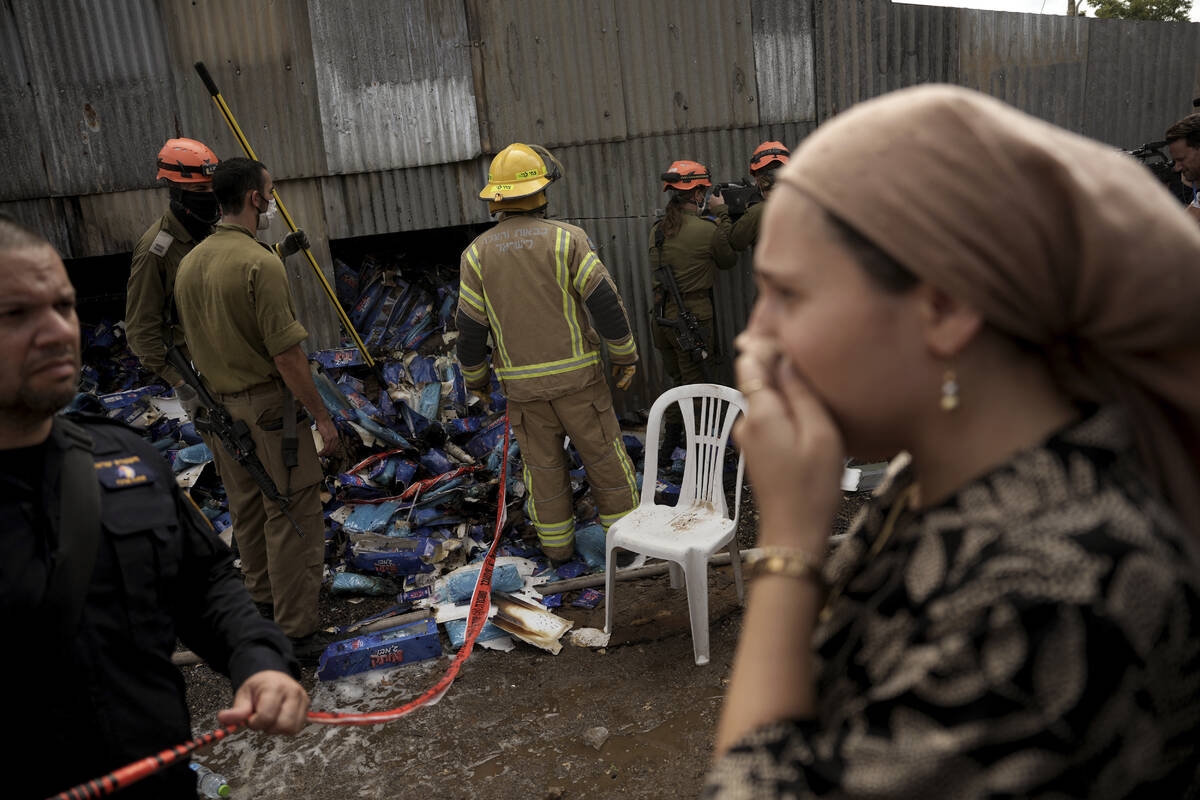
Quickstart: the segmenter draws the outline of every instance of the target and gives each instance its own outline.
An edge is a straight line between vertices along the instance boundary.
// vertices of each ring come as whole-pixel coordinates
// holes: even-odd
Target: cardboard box
[[[436,623],[432,617],[403,625],[330,644],[321,657],[317,673],[319,680],[332,680],[376,669],[387,669],[440,656],[443,652]]]

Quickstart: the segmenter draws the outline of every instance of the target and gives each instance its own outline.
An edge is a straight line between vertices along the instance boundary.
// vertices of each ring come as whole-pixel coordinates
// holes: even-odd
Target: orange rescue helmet
[[[663,192],[669,189],[686,190],[701,186],[712,187],[711,176],[707,167],[698,162],[687,160],[680,160],[672,163],[666,172],[659,177],[663,180]]]
[[[750,170],[752,174],[756,173],[774,164],[781,166],[788,163],[790,152],[788,148],[778,141],[765,141],[754,150],[750,163]]]
[[[212,177],[219,160],[210,148],[197,140],[185,138],[175,138],[167,141],[159,152],[157,162],[158,170],[156,178],[174,183],[194,184],[199,183],[211,183]]]

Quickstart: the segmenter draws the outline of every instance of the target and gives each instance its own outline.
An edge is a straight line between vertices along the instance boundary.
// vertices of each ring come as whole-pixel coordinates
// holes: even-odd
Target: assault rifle
[[[181,375],[186,383],[197,393],[203,407],[202,412],[193,422],[197,431],[211,434],[220,440],[227,452],[250,476],[269,500],[276,503],[300,536],[304,537],[304,532],[289,512],[290,498],[281,494],[256,453],[256,446],[247,423],[242,420],[234,420],[226,408],[215,399],[189,361],[177,346],[168,346],[165,358]]]
[[[736,182],[726,182],[718,183],[713,186],[713,193],[720,193],[726,205],[730,218],[735,221],[746,213],[749,206],[756,202],[762,202],[763,198],[760,190],[756,182],[746,177]]]
[[[712,378],[708,363],[709,355],[702,328],[697,317],[685,305],[672,268],[662,264],[662,251],[665,237],[660,224],[655,233],[655,245],[658,252],[658,267],[654,273],[657,280],[670,291],[678,312],[678,318],[672,319],[665,316],[665,298],[657,304],[655,322],[674,331],[680,348],[689,355],[692,361],[698,363],[706,381],[711,382]]]

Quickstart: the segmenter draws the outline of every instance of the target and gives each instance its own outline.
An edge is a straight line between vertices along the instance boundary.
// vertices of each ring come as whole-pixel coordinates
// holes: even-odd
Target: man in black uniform
[[[61,260],[46,240],[0,215],[0,353],[0,597],[0,618],[5,621],[5,645],[0,670],[11,734],[0,752],[6,796],[41,799],[192,738],[182,676],[170,661],[177,637],[231,679],[235,692],[233,706],[217,715],[222,725],[247,720],[252,729],[292,735],[303,727],[309,703],[286,637],[256,611],[233,568],[231,555],[177,484],[159,453],[129,428],[105,418],[55,415],[74,395],[80,364],[79,330],[73,290]],[[195,798],[195,777],[184,762],[149,777],[120,793],[120,798]]]

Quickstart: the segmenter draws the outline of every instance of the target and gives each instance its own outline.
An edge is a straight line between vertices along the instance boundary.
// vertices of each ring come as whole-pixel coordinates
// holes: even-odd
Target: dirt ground
[[[510,653],[475,648],[452,688],[440,701],[393,723],[356,727],[309,726],[295,737],[284,739],[245,731],[199,754],[197,760],[227,777],[235,798],[335,797],[340,798],[658,798],[671,795],[694,796],[703,782],[742,618],[729,566],[710,569],[710,664],[694,665],[685,589],[671,590],[666,575],[617,584],[614,632],[607,648],[565,646],[557,657],[520,642]],[[390,709],[421,693],[441,675],[453,655],[443,635],[443,657],[341,681],[322,683],[306,668],[303,681],[318,710],[360,711]],[[216,711],[228,705],[232,696],[227,681],[204,665],[184,668],[195,732],[216,729]],[[322,594],[323,615],[335,624],[361,618],[390,604],[390,598],[376,598],[355,604]],[[604,606],[589,610],[564,605],[557,613],[574,621],[576,627],[603,628]],[[751,497],[744,501],[738,540],[747,548],[753,544],[758,517]],[[862,495],[848,495],[835,529],[842,529]]]

